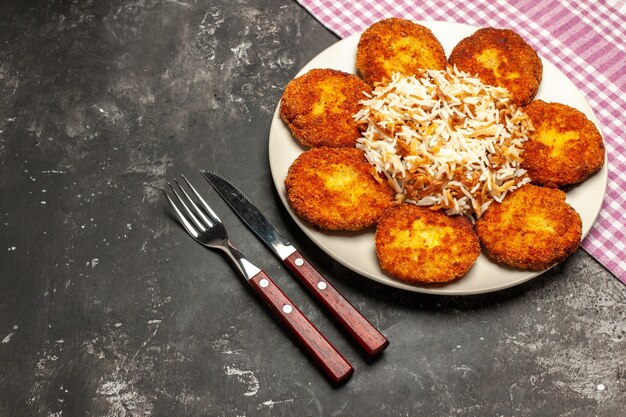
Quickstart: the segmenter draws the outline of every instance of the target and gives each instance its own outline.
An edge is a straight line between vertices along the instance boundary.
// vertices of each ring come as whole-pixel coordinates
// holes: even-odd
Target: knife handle
[[[331,344],[271,279],[268,275],[262,271],[248,280],[250,284],[276,315],[284,326],[286,326],[301,347],[303,347],[333,384],[339,384],[347,380],[353,374],[353,368],[346,360]]]
[[[358,310],[335,289],[328,281],[324,279],[314,267],[296,250],[293,254],[284,259],[285,263],[293,273],[297,276],[316,298],[320,302],[330,311],[333,316],[357,342],[369,357],[377,356],[388,346],[389,342],[382,333],[375,328]]]

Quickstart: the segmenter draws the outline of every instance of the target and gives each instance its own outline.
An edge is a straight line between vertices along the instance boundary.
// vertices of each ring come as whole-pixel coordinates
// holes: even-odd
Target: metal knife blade
[[[240,190],[227,180],[219,175],[209,171],[201,170],[201,173],[205,178],[230,206],[237,215],[247,224],[249,228],[277,254],[282,261],[295,252],[296,250],[267,219],[258,209]]]
[[[219,175],[205,170],[201,170],[202,175],[256,235],[275,253],[309,291],[347,331],[370,357],[378,356],[390,343],[385,337],[310,264],[276,229],[256,207],[231,183]]]

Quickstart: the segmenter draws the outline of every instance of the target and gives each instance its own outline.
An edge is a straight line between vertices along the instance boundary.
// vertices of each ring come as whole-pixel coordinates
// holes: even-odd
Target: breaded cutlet
[[[524,144],[522,168],[526,169],[533,183],[538,184],[553,184],[560,187],[568,185],[580,183],[599,170],[603,166],[605,157],[605,148],[602,137],[594,123],[578,110],[561,103],[549,103],[539,100],[534,100],[524,110],[531,120],[534,130]]]
[[[372,167],[365,158],[363,151],[355,148],[330,148],[322,147],[311,149],[301,154],[290,166],[285,182],[288,202],[297,215],[312,225],[324,230],[359,230],[375,224],[383,213],[394,201],[396,195],[386,181],[377,181],[372,174]]]
[[[371,92],[371,87],[355,75],[332,69],[313,69],[303,75],[294,79],[287,84],[281,100],[280,109],[280,115],[296,139],[306,146],[313,147],[354,147],[361,132],[361,127],[354,121],[353,116],[360,108],[359,101],[365,99],[364,92]]]
[[[376,251],[381,268],[394,277],[410,283],[419,284],[448,282],[463,276],[476,261],[480,253],[479,241],[471,223],[465,216],[449,216],[442,212],[404,202],[387,210],[377,225],[375,236]]]
[[[394,18],[389,18],[373,24],[362,33],[357,47],[356,64],[357,69],[365,81],[371,84],[385,80],[390,80],[393,73],[398,72],[404,75],[414,75],[425,69],[445,69],[447,62],[444,50],[440,42],[428,28],[406,19]]]
[[[453,49],[449,58],[449,63],[456,66],[460,70],[477,77],[486,84],[498,86],[506,88],[510,93],[514,102],[521,106],[528,103],[535,97],[542,79],[543,67],[541,60],[534,49],[517,33],[509,29],[481,28],[468,37],[461,40]]]
[[[566,202],[566,194],[558,189],[527,184],[506,196],[502,203],[493,203],[476,223],[476,230],[480,240],[490,258],[496,262],[518,268],[534,270],[544,270],[562,261],[579,247],[582,230],[581,216]]]

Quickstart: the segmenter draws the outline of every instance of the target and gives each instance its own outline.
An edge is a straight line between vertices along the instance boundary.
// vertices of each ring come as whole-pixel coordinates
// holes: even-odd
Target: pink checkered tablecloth
[[[583,248],[626,284],[626,69],[626,0],[452,0],[354,0],[348,1],[326,0],[296,0],[326,27],[341,37],[360,32],[373,23],[383,18],[400,17],[416,21],[423,20],[451,21],[481,27],[509,28],[516,31],[542,55],[546,57],[574,82],[594,110],[606,142],[609,176],[606,197],[595,225],[582,243]]]

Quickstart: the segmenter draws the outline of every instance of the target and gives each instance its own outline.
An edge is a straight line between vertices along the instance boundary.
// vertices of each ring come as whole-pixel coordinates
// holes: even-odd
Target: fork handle
[[[283,261],[300,280],[314,296],[344,328],[359,345],[369,357],[374,357],[380,354],[390,344],[387,338],[375,327],[317,271],[299,252],[297,250]]]
[[[353,374],[353,368],[308,319],[282,291],[265,272],[261,271],[249,280],[250,284],[292,334],[302,348],[303,347],[333,384],[339,384],[347,380]]]

